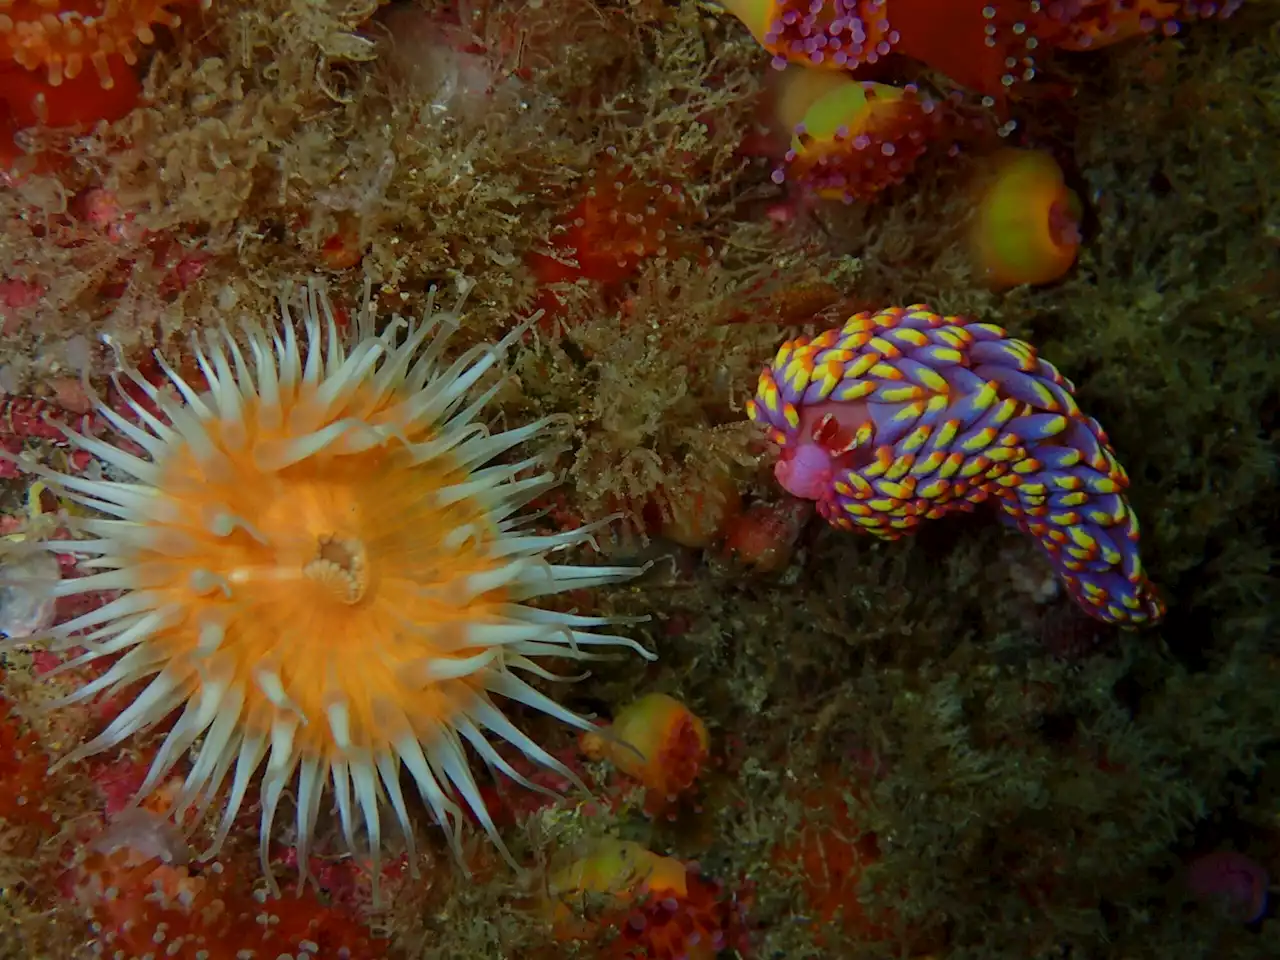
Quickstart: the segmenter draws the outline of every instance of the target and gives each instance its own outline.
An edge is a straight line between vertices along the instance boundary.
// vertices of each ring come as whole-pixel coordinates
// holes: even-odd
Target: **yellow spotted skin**
[[[1073,385],[1031,347],[995,325],[935,313],[924,304],[856,314],[839,328],[785,342],[761,375],[748,414],[781,449],[779,467],[818,445],[833,464],[829,481],[814,495],[820,513],[834,526],[892,540],[914,531],[921,523],[992,500],[1013,524],[1038,540],[1076,601],[1096,618],[1129,627],[1157,622],[1165,611],[1139,560],[1138,523],[1123,494],[1129,481],[1100,425],[1076,406]]]

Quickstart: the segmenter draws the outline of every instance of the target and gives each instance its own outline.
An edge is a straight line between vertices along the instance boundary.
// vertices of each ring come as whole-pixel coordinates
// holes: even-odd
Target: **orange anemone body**
[[[56,649],[81,649],[75,667],[107,658],[111,666],[64,701],[75,704],[103,692],[119,692],[128,703],[100,734],[71,753],[64,763],[96,754],[172,719],[138,794],[149,796],[190,753],[190,768],[174,804],[177,819],[224,799],[211,856],[223,843],[255,780],[260,780],[260,860],[270,880],[270,844],[277,807],[286,789],[294,791],[296,859],[303,871],[331,790],[346,846],[355,851],[357,825],[377,875],[385,807],[405,838],[411,870],[416,869],[415,833],[400,782],[403,771],[461,856],[459,830],[466,812],[502,845],[470,766],[468,746],[493,768],[524,782],[489,739],[499,739],[576,785],[577,777],[506,718],[493,698],[513,700],[582,730],[593,726],[529,684],[522,673],[546,674],[537,658],[590,659],[592,646],[625,646],[649,656],[634,640],[593,631],[611,620],[537,607],[526,600],[631,578],[634,569],[556,564],[544,554],[586,542],[589,530],[537,533],[519,520],[520,507],[554,484],[543,454],[513,459],[509,453],[544,429],[546,420],[495,433],[475,421],[497,386],[475,398],[472,390],[521,331],[499,344],[477,344],[450,363],[444,356],[455,313],[430,314],[418,323],[397,318],[379,335],[366,303],[347,340],[328,301],[312,286],[303,302],[304,336],[296,333],[287,307],[280,332],[245,321],[246,347],[224,331],[194,345],[204,391],[158,360],[177,396],[163,394],[134,370],[125,372],[146,398],[124,396],[134,420],[100,403],[98,411],[144,458],[99,439],[73,434],[74,444],[134,478],[129,484],[35,469],[72,499],[105,515],[73,522],[77,539],[44,545],[90,557],[85,575],[55,585],[56,597],[119,593],[103,606],[54,625],[49,638]]]
[[[163,506],[191,540],[181,560],[164,555],[164,545],[135,558],[140,567],[151,572],[153,586],[185,617],[154,637],[191,693],[198,689],[208,668],[201,651],[201,624],[218,623],[228,638],[223,662],[246,691],[245,724],[258,734],[268,735],[279,707],[253,679],[266,669],[282,672],[291,708],[307,719],[324,717],[339,687],[347,691],[351,740],[365,749],[385,748],[388,735],[378,710],[399,712],[418,730],[451,720],[457,708],[448,685],[420,687],[411,665],[464,657],[465,624],[490,618],[508,598],[500,586],[469,605],[450,603],[419,586],[439,578],[443,569],[461,577],[493,575],[496,564],[485,556],[496,531],[473,500],[438,506],[432,493],[465,480],[465,472],[444,458],[413,465],[398,441],[364,452],[305,460],[279,470],[262,469],[263,452],[284,448],[297,430],[318,430],[348,415],[376,425],[389,408],[387,400],[355,394],[343,409],[325,411],[316,388],[307,388],[275,416],[247,404],[243,421],[209,431],[228,469],[212,477],[190,448],[180,451],[162,467]],[[294,733],[302,753],[332,758],[338,750],[329,725],[308,722]],[[201,535],[217,510],[246,519],[230,536]],[[469,528],[474,535],[455,546],[444,542],[443,532]],[[206,586],[210,578],[235,584],[234,599]],[[403,437],[412,444],[426,439],[420,432]]]

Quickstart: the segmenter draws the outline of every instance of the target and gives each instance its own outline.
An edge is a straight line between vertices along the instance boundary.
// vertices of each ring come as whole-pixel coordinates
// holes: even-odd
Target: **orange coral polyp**
[[[528,606],[537,597],[629,579],[634,568],[555,565],[545,555],[590,539],[586,528],[542,535],[525,529],[518,510],[554,483],[541,454],[510,461],[507,454],[542,431],[548,420],[492,434],[476,419],[501,382],[472,399],[473,389],[525,328],[496,345],[480,344],[449,363],[444,354],[455,315],[431,313],[419,324],[396,319],[380,336],[366,310],[347,343],[326,300],[313,287],[304,302],[302,339],[286,307],[280,332],[248,322],[242,345],[226,331],[193,345],[205,392],[160,360],[178,400],[126,370],[146,400],[128,400],[133,420],[102,404],[98,413],[145,457],[95,438],[71,434],[72,443],[135,479],[118,483],[34,469],[68,497],[109,517],[70,520],[75,539],[48,542],[47,549],[88,557],[89,574],[55,586],[56,597],[119,591],[119,597],[50,631],[55,648],[85,648],[73,666],[118,656],[106,671],[63,701],[77,703],[104,691],[129,691],[133,700],[100,734],[65,758],[70,761],[107,750],[177,714],[138,793],[150,795],[198,742],[174,812],[180,823],[190,808],[203,812],[225,792],[223,813],[208,857],[217,853],[261,768],[260,857],[269,877],[269,842],[282,793],[295,792],[297,861],[304,872],[326,792],[331,788],[345,842],[354,851],[359,824],[377,874],[384,802],[405,837],[414,867],[413,831],[399,779],[402,766],[461,857],[457,833],[464,806],[502,847],[470,767],[464,742],[496,769],[527,784],[488,740],[493,735],[574,784],[578,778],[506,718],[492,696],[508,698],[583,730],[593,726],[530,685],[521,674],[547,675],[538,658],[591,659],[593,646],[626,646],[649,657],[633,640],[595,631],[611,620]]]
[[[141,93],[141,84],[134,72],[119,55],[108,58],[105,68],[113,82],[103,85],[98,77],[85,74],[73,79],[65,79],[56,87],[49,84],[44,76],[12,65],[0,64],[0,106],[7,104],[18,127],[24,129],[39,126],[58,128],[94,124],[101,120],[114,121],[127,115],[138,103]]]
[[[10,60],[29,70],[46,69],[50,85],[59,86],[65,78],[74,79],[88,66],[92,66],[104,87],[111,88],[113,81],[108,59],[117,53],[130,65],[137,63],[137,46],[154,44],[153,24],[177,28],[182,19],[167,8],[177,5],[173,0],[0,0],[0,63]],[[202,0],[202,6],[208,6],[208,0]]]

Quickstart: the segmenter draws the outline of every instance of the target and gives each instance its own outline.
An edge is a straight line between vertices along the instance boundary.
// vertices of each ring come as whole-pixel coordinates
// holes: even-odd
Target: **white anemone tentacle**
[[[75,666],[113,656],[107,672],[64,699],[70,703],[142,682],[141,692],[105,729],[63,758],[72,762],[172,720],[144,780],[140,799],[185,766],[174,813],[222,806],[206,857],[214,855],[232,831],[256,779],[260,784],[260,853],[266,877],[277,810],[288,792],[295,798],[292,836],[303,876],[330,795],[345,843],[378,867],[386,812],[413,853],[413,810],[400,785],[404,773],[457,852],[464,811],[469,811],[510,860],[471,769],[470,752],[498,774],[540,791],[495,745],[503,743],[575,784],[576,775],[509,719],[498,704],[513,701],[583,731],[593,726],[522,677],[564,679],[538,662],[552,656],[577,661],[597,659],[606,647],[654,657],[636,641],[599,630],[624,621],[531,606],[541,597],[627,581],[642,568],[552,563],[547,556],[590,541],[597,524],[560,532],[534,531],[519,510],[556,482],[545,453],[506,460],[513,449],[541,435],[553,418],[493,433],[477,419],[498,388],[484,382],[528,325],[515,328],[500,342],[449,353],[449,335],[459,328],[457,312],[430,309],[419,321],[395,319],[379,333],[371,310],[360,309],[344,334],[323,291],[308,284],[299,310],[288,289],[281,298],[282,324],[244,320],[235,334],[225,325],[194,339],[191,355],[206,384],[189,383],[178,366],[159,360],[170,390],[159,389],[130,368],[115,380],[139,388],[114,410],[95,397],[102,418],[130,449],[68,429],[69,443],[92,454],[125,480],[93,479],[22,463],[70,499],[106,516],[71,520],[69,538],[48,541],[45,549],[76,554],[89,574],[57,584],[50,595],[73,598],[110,590],[119,596],[52,627],[47,638],[55,648],[85,647]],[[410,545],[402,569],[366,571],[381,546],[325,537],[316,562],[295,568],[271,564],[278,521],[258,515],[273,504],[220,502],[215,492],[252,469],[266,492],[284,474],[323,457],[329,463],[383,450],[370,464],[442,478],[409,507],[459,519],[457,527],[431,532],[446,561]],[[262,590],[302,583],[309,577],[335,587],[334,604],[361,604],[394,645],[365,651],[340,667],[308,654],[317,637],[341,646],[320,616],[286,625],[246,662],[244,622],[272,612],[254,599]],[[393,678],[404,698],[364,683],[374,670]],[[180,454],[200,471],[174,480],[169,468]],[[442,622],[412,620],[415,602],[441,612]],[[463,551],[475,561],[466,570],[449,567],[449,551]],[[440,653],[400,661],[416,642]],[[411,607],[405,614],[377,591],[392,590]],[[414,706],[432,696],[442,705],[434,716]]]

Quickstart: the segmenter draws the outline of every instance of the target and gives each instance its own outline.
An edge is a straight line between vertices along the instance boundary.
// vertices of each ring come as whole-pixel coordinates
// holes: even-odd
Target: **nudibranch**
[[[547,429],[549,420],[493,431],[483,423],[483,410],[504,382],[490,375],[528,326],[519,326],[500,343],[450,350],[460,313],[429,305],[422,320],[378,323],[369,300],[343,329],[323,291],[311,285],[300,303],[283,295],[279,318],[242,321],[238,338],[227,327],[191,343],[192,370],[183,373],[157,356],[168,391],[127,367],[124,413],[100,402],[97,413],[120,433],[115,442],[67,430],[69,442],[113,468],[116,479],[90,478],[23,463],[58,492],[97,515],[67,518],[72,537],[41,544],[49,552],[74,554],[86,574],[51,586],[54,598],[107,595],[100,606],[54,624],[45,640],[71,656],[67,666],[109,665],[60,702],[71,705],[113,691],[127,704],[105,729],[62,759],[71,763],[160,728],[160,742],[138,797],[151,795],[178,767],[186,771],[174,816],[222,808],[210,857],[225,840],[251,793],[260,812],[260,857],[269,881],[270,844],[281,799],[292,792],[296,819],[291,835],[301,870],[332,805],[347,847],[368,856],[377,875],[385,820],[400,827],[416,871],[411,807],[401,786],[402,771],[461,856],[459,831],[466,810],[506,853],[472,771],[472,752],[497,772],[530,786],[492,742],[498,740],[576,784],[576,775],[512,722],[500,705],[506,700],[588,732],[597,728],[524,679],[549,676],[545,659],[588,660],[599,647],[626,647],[650,657],[635,641],[597,630],[614,620],[537,606],[539,598],[629,580],[637,568],[556,562],[555,554],[591,539],[588,527],[539,533],[522,507],[555,484],[546,452],[512,455]]]
[[[1079,227],[1082,211],[1077,195],[1066,186],[1061,168],[1049,154],[1033,150],[1005,149],[986,159],[978,178],[976,203],[969,236],[975,271],[979,278],[999,289],[1024,284],[1045,284],[1061,278],[1074,264],[1081,239]]]
[[[795,496],[815,500],[820,513],[836,527],[894,539],[914,531],[920,523],[992,499],[1022,531],[1036,537],[1077,603],[1100,620],[1131,627],[1160,619],[1164,609],[1144,571],[1138,554],[1139,524],[1123,494],[1129,481],[1099,424],[1078,410],[1073,385],[1029,346],[996,325],[935,313],[923,304],[856,314],[841,328],[785,342],[761,377],[747,412],[782,450],[774,472],[781,485]]]
[[[775,112],[780,123],[793,134],[783,165],[773,172],[773,181],[795,180],[821,198],[848,201],[870,198],[890,185],[900,183],[914,167],[930,141],[942,134],[941,106],[911,86],[902,88],[866,81],[855,81],[845,75],[806,69],[788,70],[779,84]]]

